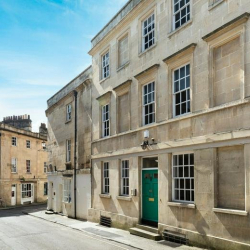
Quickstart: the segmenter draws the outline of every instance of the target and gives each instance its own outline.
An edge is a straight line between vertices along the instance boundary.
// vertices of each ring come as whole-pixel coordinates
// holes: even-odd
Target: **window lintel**
[[[123,94],[129,91],[129,88],[132,82],[131,78],[130,80],[129,78],[128,80],[122,83],[113,89],[116,93],[118,96]]]
[[[110,99],[112,91],[109,91],[96,98],[97,101],[102,102],[107,99],[108,101]]]
[[[159,68],[160,64],[155,64],[146,69],[134,76],[134,78],[138,79],[144,75],[145,74],[150,72],[148,71],[154,70],[158,68]]]
[[[189,54],[192,54],[197,44],[196,43],[192,43],[182,49],[176,52],[164,59],[163,58],[163,62],[165,62],[167,64],[172,63],[170,62],[175,61]]]

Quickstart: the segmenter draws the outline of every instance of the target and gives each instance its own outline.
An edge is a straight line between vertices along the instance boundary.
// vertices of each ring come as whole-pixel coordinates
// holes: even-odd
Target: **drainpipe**
[[[76,179],[77,177],[76,172],[77,158],[77,154],[76,156],[77,152],[77,96],[78,92],[75,90],[74,89],[75,106],[75,130],[74,139],[75,137],[74,146],[74,218],[76,219],[77,212],[76,203],[77,205],[76,198]]]

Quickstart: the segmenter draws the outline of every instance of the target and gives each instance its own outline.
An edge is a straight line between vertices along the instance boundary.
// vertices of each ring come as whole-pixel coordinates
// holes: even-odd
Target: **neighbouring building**
[[[49,159],[48,160],[48,181],[49,185],[48,208],[56,213],[61,213],[67,216],[76,218],[87,219],[88,210],[91,206],[91,179],[90,175],[91,153],[91,89],[92,67],[89,67],[54,95],[47,101],[48,107],[46,111],[46,115],[48,119],[48,142],[47,146]],[[76,182],[76,200],[74,194],[75,180]],[[77,137],[74,136],[77,129]],[[74,173],[74,168],[76,171],[76,176]],[[77,117],[77,122],[74,121]]]
[[[13,116],[4,118],[3,122],[0,122],[0,199],[2,205],[13,206],[20,204],[26,204],[36,202],[46,202],[47,200],[48,189],[47,176],[47,153],[43,145],[46,143],[47,137],[45,124],[41,124],[40,131],[43,127],[43,134],[31,132],[32,128],[32,124],[29,116],[25,115],[26,116]]]
[[[92,40],[92,48],[89,53],[92,57],[93,76],[92,97],[92,205],[88,215],[89,220],[98,222],[103,219],[110,220],[113,226],[126,229],[139,234],[135,224],[144,224],[156,226],[161,234],[167,239],[173,237],[198,245],[218,249],[250,249],[250,243],[250,81],[250,13],[250,1],[220,0],[130,0]],[[63,135],[62,146],[65,151],[68,129],[63,130],[67,101],[57,105],[63,110],[60,116],[54,116],[60,130],[57,134]],[[63,164],[66,154],[61,154]],[[84,116],[83,121],[89,117]]]

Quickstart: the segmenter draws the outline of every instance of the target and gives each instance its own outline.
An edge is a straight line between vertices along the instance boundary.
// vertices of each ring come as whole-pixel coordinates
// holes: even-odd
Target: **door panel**
[[[145,220],[149,221],[158,222],[158,170],[143,170],[142,175],[142,219]]]

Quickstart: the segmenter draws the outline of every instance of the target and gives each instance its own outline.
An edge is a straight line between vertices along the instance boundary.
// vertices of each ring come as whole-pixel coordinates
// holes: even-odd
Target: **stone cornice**
[[[250,13],[247,13],[247,12],[243,14],[232,20],[218,28],[204,36],[201,38],[205,41],[209,41],[213,39],[218,35],[220,35],[220,34],[228,31],[238,26],[239,25],[244,23],[249,19]]]
[[[106,98],[110,98],[112,91],[109,91],[100,96],[96,98],[96,100],[101,101]]]

